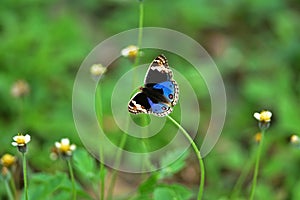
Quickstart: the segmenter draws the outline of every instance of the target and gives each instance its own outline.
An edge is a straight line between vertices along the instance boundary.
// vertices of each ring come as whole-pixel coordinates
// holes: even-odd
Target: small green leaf
[[[183,186],[178,184],[174,184],[172,185],[162,185],[156,188],[154,192],[154,200],[188,200],[192,197],[192,193],[190,190]]]
[[[183,169],[186,163],[185,162],[189,154],[189,151],[184,151],[180,149],[169,153],[161,160],[161,166],[165,167],[160,171],[161,178],[163,178],[171,176],[176,173]]]
[[[73,157],[74,165],[77,171],[82,175],[88,179],[93,178],[100,177],[95,175],[96,173],[96,165],[95,161],[88,152],[82,149],[77,149],[74,154]]]
[[[191,198],[193,195],[192,191],[185,187],[181,185],[177,184],[174,184],[171,186],[172,188],[176,193],[179,198],[179,199],[183,200],[187,200]]]
[[[149,194],[153,192],[157,184],[157,182],[159,178],[159,174],[156,172],[157,173],[153,173],[150,177],[149,175],[148,179],[139,186],[139,190],[140,194]]]
[[[154,200],[172,200],[177,199],[175,194],[174,191],[169,188],[156,188],[154,192]]]

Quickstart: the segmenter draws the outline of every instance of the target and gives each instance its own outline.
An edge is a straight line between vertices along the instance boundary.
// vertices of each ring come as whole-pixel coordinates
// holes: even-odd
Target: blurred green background
[[[231,0],[210,1],[206,0],[172,1],[144,0],[145,11],[144,25],[148,26],[169,28],[182,32],[198,41],[214,59],[222,75],[225,84],[228,102],[226,123],[219,141],[213,150],[205,159],[207,174],[205,190],[205,199],[220,199],[229,195],[239,175],[251,158],[252,148],[256,145],[253,138],[258,129],[253,113],[267,108],[274,113],[271,129],[267,132],[257,191],[258,199],[300,199],[300,175],[299,171],[300,161],[300,150],[291,147],[288,142],[289,136],[300,132],[299,119],[300,108],[299,104],[300,92],[300,5],[298,0],[249,1]],[[36,171],[56,170],[48,156],[54,142],[63,137],[67,137],[80,146],[80,140],[76,132],[72,116],[72,89],[77,70],[86,56],[98,43],[115,34],[138,26],[139,4],[134,0],[72,0],[59,1],[55,0],[44,1],[40,0],[1,0],[0,9],[0,132],[0,154],[10,152],[16,155],[16,151],[10,144],[13,136],[19,132],[28,133],[33,137],[29,151],[30,167]],[[11,92],[14,83],[19,80],[26,80],[30,89],[29,94],[21,98],[14,97]],[[209,96],[203,94],[198,96],[201,109],[201,116],[205,122],[209,120],[210,104]],[[246,179],[242,196],[248,196],[251,177],[251,172]],[[197,181],[186,178],[181,174],[181,181],[188,185],[196,185]],[[103,121],[111,122],[109,114]],[[149,61],[150,57],[145,56],[142,61]],[[129,61],[120,62],[130,67]],[[197,170],[196,161],[189,161],[196,166],[193,168]],[[201,144],[201,137],[196,140]],[[205,126],[201,127],[205,131]]]

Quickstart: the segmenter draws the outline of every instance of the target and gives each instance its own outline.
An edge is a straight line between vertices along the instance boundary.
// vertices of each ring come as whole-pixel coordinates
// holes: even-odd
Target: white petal
[[[59,149],[60,147],[61,149],[61,143],[57,142],[55,142],[55,147]]]
[[[260,113],[254,113],[254,117],[258,120],[260,120]]]
[[[123,49],[122,48],[121,54],[122,56],[127,57],[129,53],[129,49],[127,48]]]
[[[18,143],[14,142],[10,143],[14,146],[18,146]]]
[[[61,139],[61,144],[64,145],[69,145],[70,144],[70,140],[68,138],[65,138]]]
[[[74,144],[73,143],[70,147],[70,150],[74,151],[76,149],[76,145]]]
[[[290,139],[291,142],[294,143],[299,143],[299,137],[296,135],[292,135]]]
[[[272,117],[272,112],[268,111],[266,111],[267,116],[270,118]]]
[[[14,141],[17,141],[19,137],[19,135],[15,136],[13,138]]]
[[[26,145],[29,141],[30,143],[31,138],[30,135],[26,134],[25,137],[25,143]]]

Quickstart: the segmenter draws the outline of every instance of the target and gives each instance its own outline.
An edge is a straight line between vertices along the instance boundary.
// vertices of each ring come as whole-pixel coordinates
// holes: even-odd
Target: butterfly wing
[[[153,100],[143,92],[138,92],[140,93],[135,94],[131,100],[129,101],[128,108],[129,112],[133,113],[134,114],[145,113],[149,114],[151,113],[157,116],[161,117],[166,115],[172,112],[172,108],[168,105],[164,103],[160,102],[156,102]]]
[[[155,84],[154,86],[153,84],[153,89],[161,89],[163,91],[163,95],[166,100],[173,106],[177,104],[178,100],[179,89],[177,84],[175,80],[171,80],[167,81]]]
[[[150,65],[145,77],[144,84],[145,82],[145,87],[151,87],[151,86],[155,89],[163,89],[163,94],[167,100],[171,103],[172,106],[175,106],[177,104],[179,96],[179,89],[178,85],[174,79],[173,81],[173,73],[169,66],[167,59],[164,55],[158,55],[160,56],[156,57]],[[152,84],[155,83],[154,85]]]
[[[160,55],[156,57],[150,65],[147,72],[145,77],[144,84],[159,83],[171,80],[173,78],[173,74],[168,64],[168,62],[165,56],[164,55]]]
[[[132,97],[128,104],[128,111],[134,114],[143,113],[150,113],[151,106],[148,100],[147,95],[143,92],[138,92]]]
[[[168,105],[160,102],[159,103],[155,103],[151,102],[150,98],[149,101],[149,102],[151,106],[151,112],[149,112],[157,116],[162,117],[167,115],[171,113],[173,109]]]

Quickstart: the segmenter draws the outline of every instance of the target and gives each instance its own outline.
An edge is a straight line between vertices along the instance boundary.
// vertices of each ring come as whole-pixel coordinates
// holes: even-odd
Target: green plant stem
[[[184,128],[176,121],[171,117],[168,115],[167,117],[178,127],[187,139],[191,144],[197,157],[199,162],[200,172],[200,179],[199,190],[197,200],[201,200],[203,195],[204,188],[205,174],[205,170],[203,160],[201,156],[201,154],[198,148],[193,140]]]
[[[96,100],[97,104],[95,105],[97,105],[96,109],[96,113],[98,120],[98,122],[101,128],[103,129],[103,123],[102,119],[103,117],[102,102],[101,89],[99,85],[98,86],[96,90]]]
[[[25,195],[25,199],[28,200],[28,192],[27,177],[27,171],[26,158],[25,153],[22,153],[23,157],[23,169],[24,185]]]
[[[102,147],[100,147],[100,156],[99,154],[100,158],[100,182],[101,180],[100,187],[100,200],[104,200],[105,184],[105,176],[104,172],[105,174],[104,158],[103,154]]]
[[[9,200],[14,200],[14,198],[10,187],[9,184],[8,180],[7,179],[3,182],[5,182],[5,187]]]
[[[144,2],[140,1],[139,6],[139,26],[137,46],[138,47],[137,49],[137,53],[132,67],[134,68],[134,67],[138,66],[140,57],[140,50],[142,42],[143,30],[143,26],[144,10],[143,3]],[[133,76],[133,83],[132,81],[133,86],[137,79],[137,74],[135,70]]]
[[[143,129],[142,135],[143,133],[144,138],[141,139],[142,144],[143,152],[142,152],[144,156],[143,159],[144,159],[142,169],[147,171],[150,170],[154,170],[155,168],[152,164],[148,153],[147,153],[149,149],[149,145],[147,141],[147,138],[149,138],[149,133],[148,129]],[[142,123],[143,127],[146,127],[147,123],[147,117],[150,117],[146,115],[141,115]],[[145,175],[147,176],[146,173]]]
[[[139,48],[140,48],[142,43],[143,27],[144,9],[143,3],[144,2],[140,1],[139,6],[139,24],[138,41],[138,45],[137,43],[138,49],[137,56],[136,56],[133,67],[137,66],[139,62]],[[120,162],[122,150],[124,147],[126,143],[127,138],[127,134],[123,134],[119,145],[119,149],[117,153],[115,162],[115,166],[119,166],[120,164]],[[115,170],[112,172],[110,184],[109,185],[107,199],[110,200],[111,200],[113,195],[113,191],[115,186],[117,171]],[[136,76],[134,76],[133,81],[134,79],[133,83],[135,82],[136,78]],[[129,123],[128,121],[127,125]]]
[[[144,2],[140,1],[139,6],[139,26],[138,39],[138,43],[137,45],[138,49],[136,58],[134,64],[134,66],[137,66],[139,62],[139,52],[141,47],[143,34],[143,24],[144,12],[144,8],[143,3]]]
[[[114,192],[114,188],[116,181],[116,179],[117,171],[115,170],[112,172],[111,179],[108,190],[107,198],[108,200],[112,200],[113,192]]]
[[[127,138],[127,134],[123,134],[123,135],[120,142],[118,151],[117,152],[116,156],[115,165],[113,166],[118,167],[120,164],[121,159],[122,151],[126,143]],[[106,199],[110,200],[112,199],[114,187],[115,185],[117,172],[115,169],[112,173],[111,178],[111,180],[108,191],[108,198]]]
[[[10,186],[12,190],[14,196],[16,197],[17,194],[16,189],[15,183],[13,178],[11,176],[10,178]]]
[[[250,160],[244,168],[241,173],[232,191],[231,195],[229,199],[234,199],[232,200],[236,199],[236,198],[239,194],[243,183],[244,183],[247,176],[248,175],[252,165],[254,162],[254,158],[256,157],[252,156],[250,159]]]
[[[260,140],[258,149],[257,154],[255,165],[255,170],[253,176],[252,187],[251,189],[250,200],[252,200],[254,197],[257,181],[257,179],[259,167],[260,160],[262,148],[263,144],[264,132],[263,130],[261,133],[261,140]]]
[[[144,11],[143,1],[140,1],[139,6],[139,24],[138,41],[138,45],[137,43],[138,48],[138,52],[139,52],[140,49],[142,44],[143,31]],[[135,60],[134,66],[137,66],[139,63],[139,59],[140,55],[137,52],[137,56]],[[144,139],[142,141],[142,145],[145,152],[143,153],[147,152],[147,148],[148,149]],[[146,167],[151,167],[151,163],[149,163],[149,159],[148,156],[146,156],[145,165],[149,165]],[[143,124],[144,125],[146,125],[146,116],[142,116]],[[147,130],[145,130],[144,135],[146,135],[148,134]]]
[[[21,98],[17,99],[18,100],[19,108],[18,118],[19,122],[17,123],[20,125],[18,125],[21,129],[21,131],[23,131],[24,125],[25,108],[25,99],[26,101],[25,97],[19,97]]]
[[[76,194],[77,196],[76,189],[75,180],[73,170],[71,163],[71,159],[69,158],[67,158],[67,162],[68,166],[71,179],[72,185],[72,192],[73,200],[76,200]]]
[[[107,198],[108,200],[112,200],[113,192],[114,192],[114,188],[116,180],[117,171],[115,170],[112,172],[111,179],[108,190]]]
[[[104,200],[105,186],[105,178],[104,169],[105,171],[104,160],[103,150],[100,142],[99,151],[100,171],[100,188],[99,193],[100,191],[99,197],[100,195],[100,200]],[[101,90],[100,86],[98,86],[96,92],[96,97],[97,107],[96,112],[98,120],[99,125],[103,130],[103,123],[102,116],[103,118],[102,101]],[[101,141],[101,138],[100,139]]]

